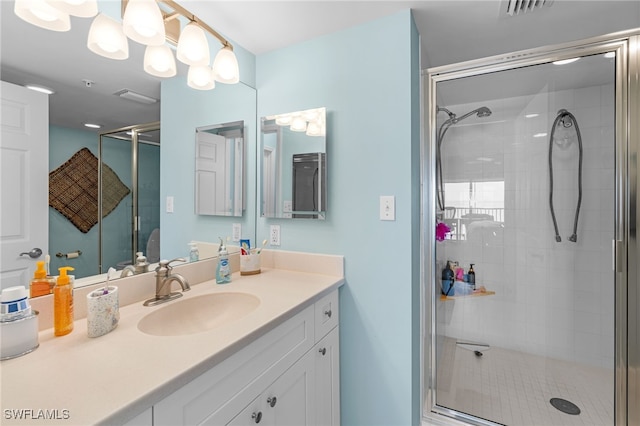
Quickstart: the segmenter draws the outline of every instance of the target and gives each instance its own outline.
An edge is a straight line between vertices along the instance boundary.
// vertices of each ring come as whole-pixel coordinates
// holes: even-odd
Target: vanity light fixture
[[[293,116],[289,114],[281,114],[283,115],[278,115],[275,117],[275,121],[277,125],[283,126],[287,126],[291,124]]]
[[[44,0],[15,0],[14,9],[14,13],[19,17],[29,23],[42,28],[54,31],[64,32],[70,30],[70,19],[69,14],[62,11],[52,6]]]
[[[307,127],[307,121],[301,116],[294,116],[291,123],[290,129],[291,131],[302,132],[306,131]]]
[[[25,87],[32,90],[50,95],[55,93],[55,91],[45,86],[32,84],[26,84]]]
[[[189,67],[187,81],[188,85],[193,88],[199,90],[212,90],[215,86],[215,80],[213,74],[213,70],[208,65],[200,66],[193,65]]]
[[[91,51],[97,54],[111,59],[122,60],[127,59],[129,55],[128,42],[127,38],[124,33],[120,24],[116,21],[104,14],[99,14],[94,20],[90,28],[88,37],[87,46]]]
[[[48,4],[61,11],[70,15],[80,17],[95,17],[98,13],[98,9],[97,0],[45,0]]]
[[[123,10],[123,25],[103,14],[98,14],[96,0],[15,0],[14,12],[22,19],[34,25],[56,31],[66,31],[70,29],[69,14],[84,17],[96,16],[90,28],[87,47],[95,53],[108,58],[121,60],[128,58],[128,38],[148,46],[166,46],[165,41],[178,46],[178,59],[190,65],[207,66],[211,72],[207,73],[201,68],[189,72],[194,78],[188,78],[188,86],[203,90],[214,89],[216,80],[222,83],[234,84],[239,82],[239,66],[231,43],[196,16],[172,0],[122,0]],[[174,59],[168,59],[169,49],[146,49],[144,71],[159,77],[171,77],[176,75]],[[210,52],[206,32],[216,38],[222,45],[210,68]],[[189,22],[180,35],[180,16],[186,18]],[[208,74],[207,83],[203,83],[204,74]]]

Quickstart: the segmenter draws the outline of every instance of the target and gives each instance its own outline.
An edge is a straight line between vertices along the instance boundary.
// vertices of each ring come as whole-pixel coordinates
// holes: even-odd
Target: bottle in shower
[[[469,286],[473,288],[475,291],[475,272],[473,268],[474,264],[470,264],[470,267],[467,274],[468,276],[468,282]]]

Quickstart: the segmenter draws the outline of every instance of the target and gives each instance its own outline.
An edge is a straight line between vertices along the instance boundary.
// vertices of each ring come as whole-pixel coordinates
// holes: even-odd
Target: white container
[[[0,322],[0,360],[5,360],[21,356],[31,352],[39,346],[38,337],[38,330],[37,311],[34,311],[21,318],[12,321]]]
[[[250,275],[259,274],[261,271],[261,254],[252,253],[247,255],[240,255],[240,271],[241,275]]]
[[[98,337],[108,333],[117,327],[119,320],[119,311],[118,288],[115,286],[109,286],[107,289],[107,294],[103,294],[105,289],[101,288],[92,292],[87,295],[87,329],[88,337]]]

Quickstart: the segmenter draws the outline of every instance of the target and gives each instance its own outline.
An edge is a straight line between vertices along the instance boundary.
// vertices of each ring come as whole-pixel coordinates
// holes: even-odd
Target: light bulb
[[[14,6],[14,13],[23,20],[29,23],[45,29],[62,32],[70,30],[70,21],[69,14],[63,12],[49,5],[43,0],[16,0]]]
[[[188,73],[188,80],[187,82],[189,86],[195,89],[202,90],[209,90],[215,88],[215,81],[212,70],[209,66],[190,66]]]
[[[188,65],[194,65],[201,66],[208,65],[210,61],[210,53],[207,39],[203,29],[194,22],[191,22],[183,29],[180,35],[177,48],[177,59]]]
[[[289,114],[283,114],[281,115],[277,115],[275,119],[276,124],[282,126],[287,126],[291,124],[293,116]]]
[[[175,76],[177,72],[176,65],[171,49],[165,44],[158,46],[147,46],[144,58],[144,70],[149,74],[160,77],[171,77]]]
[[[123,18],[123,29],[126,36],[135,41],[145,45],[162,45],[165,41],[165,29],[162,14],[155,0],[129,0]]]
[[[213,67],[214,75],[217,81],[228,84],[234,84],[239,82],[239,68],[236,56],[230,46],[223,46],[217,54],[214,60]]]
[[[95,17],[98,13],[97,0],[45,0],[48,4],[57,9],[72,16],[85,17]]]
[[[305,131],[307,127],[307,123],[302,116],[295,116],[292,121],[291,123],[290,130],[298,132],[301,132]]]
[[[129,55],[128,46],[128,41],[122,29],[122,27],[118,22],[104,14],[99,14],[93,21],[89,31],[87,46],[91,51],[99,55],[112,59],[122,60],[127,59]]]

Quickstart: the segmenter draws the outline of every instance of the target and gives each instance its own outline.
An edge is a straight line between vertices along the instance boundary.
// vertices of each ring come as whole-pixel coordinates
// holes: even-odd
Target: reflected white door
[[[227,172],[228,157],[226,139],[222,136],[205,132],[197,132],[197,139],[196,166],[196,213],[204,215],[223,215],[227,214],[230,207],[227,205],[228,195],[228,183]]]
[[[43,260],[48,250],[48,168],[49,133],[48,96],[10,83],[1,82],[0,155],[0,248],[1,252],[0,277],[0,287],[5,288],[18,285],[28,286],[37,260]],[[37,258],[19,254],[29,252],[35,248],[41,249],[43,254]]]

